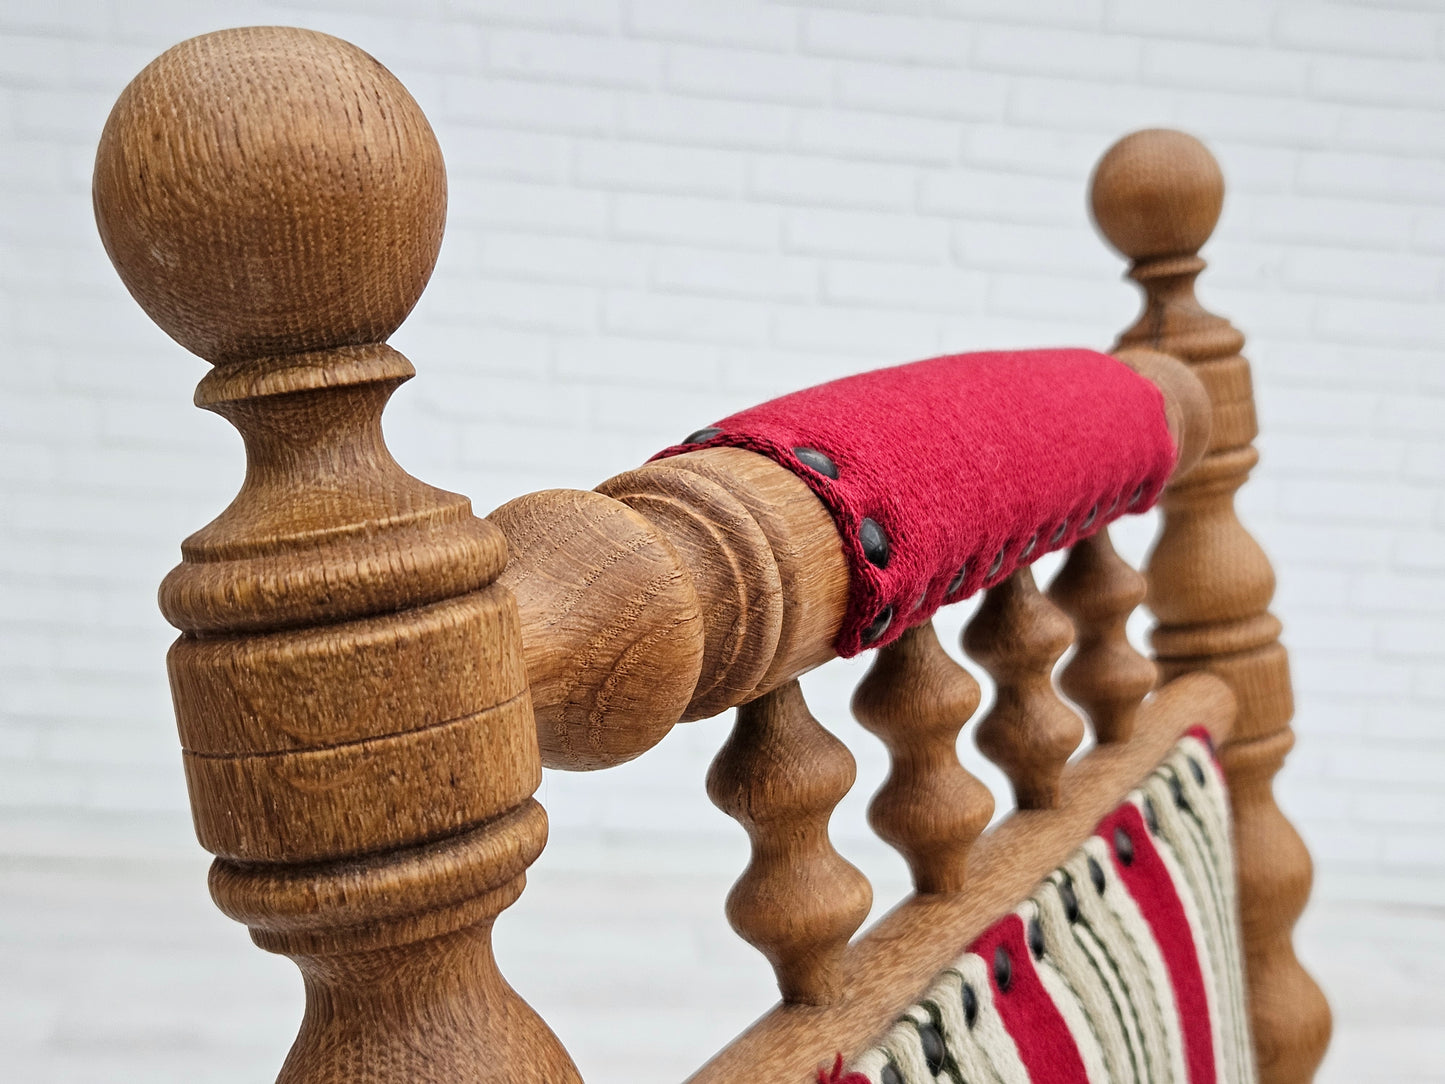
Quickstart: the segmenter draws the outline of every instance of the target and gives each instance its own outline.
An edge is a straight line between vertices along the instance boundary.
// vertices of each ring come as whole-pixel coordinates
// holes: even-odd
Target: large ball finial
[[[101,136],[93,182],[95,212],[105,248],[129,290],[153,320],[182,345],[213,363],[385,341],[417,302],[434,266],[444,228],[446,191],[441,148],[418,105],[394,76],[366,52],[326,34],[286,27],[255,27],[206,34],[175,46],[147,66],[120,95]]]
[[[1091,183],[1091,207],[1097,227],[1117,250],[1134,261],[1196,253],[1208,239],[1218,221],[1223,199],[1223,177],[1216,159],[1201,142],[1188,134],[1170,129],[1149,129],[1132,133],[1114,144],[1097,164]]]

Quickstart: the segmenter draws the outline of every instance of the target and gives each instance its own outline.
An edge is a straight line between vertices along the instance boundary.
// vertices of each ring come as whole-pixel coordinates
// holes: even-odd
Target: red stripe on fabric
[[[743,447],[768,456],[802,478],[833,514],[850,568],[850,603],[834,647],[843,657],[892,641],[907,628],[927,620],[941,605],[962,600],[1050,550],[1065,548],[1127,512],[1141,512],[1153,504],[1172,470],[1176,455],[1157,388],[1112,357],[1079,348],[952,355],[864,373],[779,398],[716,422],[717,434],[699,443],[669,447],[654,459],[713,446]],[[892,551],[886,569],[868,562],[858,536],[863,518],[876,521],[888,535]],[[792,449],[814,448],[834,461],[839,477],[833,480],[803,464]],[[885,633],[865,646],[861,633],[886,606],[893,607],[893,621]],[[948,592],[960,570],[966,569],[962,584]]]
[[[1219,769],[1219,756],[1213,736],[1205,726],[1197,725],[1186,731],[1184,737],[1194,738],[1203,744],[1209,752],[1217,770]],[[1222,770],[1220,774],[1222,779]]]
[[[994,1003],[1005,1027],[1013,1039],[1033,1084],[1088,1084],[1086,1069],[1076,1041],[1061,1014],[1040,979],[1027,944],[1025,925],[1018,915],[1010,914],[984,932],[968,950],[982,957],[989,969]],[[1009,955],[1010,982],[1006,991],[999,987],[994,960],[1000,947]]]
[[[849,1071],[845,1073],[843,1055],[838,1052],[831,1073],[824,1067],[820,1067],[817,1071],[817,1084],[871,1084],[867,1076],[861,1073]]]
[[[1140,811],[1131,803],[1125,804],[1101,822],[1096,832],[1109,847],[1115,868],[1148,925],[1168,969],[1179,1013],[1190,1084],[1215,1084],[1217,1077],[1213,1045],[1213,1033],[1204,978],[1192,930],[1177,889],[1155,846]],[[1126,833],[1132,846],[1132,860],[1126,865],[1120,858],[1114,842],[1116,830]]]

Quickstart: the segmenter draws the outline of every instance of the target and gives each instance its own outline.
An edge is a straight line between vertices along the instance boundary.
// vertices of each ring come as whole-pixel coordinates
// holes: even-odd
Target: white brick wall
[[[398,458],[425,479],[470,493],[481,510],[542,485],[589,486],[725,412],[805,383],[948,349],[1055,343],[1107,344],[1136,304],[1084,217],[1084,183],[1095,157],[1124,130],[1155,123],[1188,127],[1214,146],[1232,186],[1202,293],[1252,336],[1265,458],[1239,504],[1279,566],[1278,607],[1296,663],[1299,743],[1278,791],[1318,856],[1322,894],[1439,900],[1445,872],[1445,356],[1445,6],[1435,0],[1344,4],[1137,0],[805,0],[768,4],[682,0],[3,0],[0,4],[0,487],[0,811],[9,820],[151,811],[180,820],[186,808],[161,660],[169,637],[153,598],[181,537],[217,513],[240,481],[240,445],[226,423],[189,406],[202,366],[147,323],[107,265],[92,224],[87,183],[95,141],[114,95],[150,57],[179,38],[226,25],[293,22],[351,38],[393,68],[427,110],[450,161],[451,225],[432,287],[396,341],[421,371],[387,415]],[[702,777],[727,721],[684,726],[643,760],[608,774],[550,777],[544,792],[556,832],[737,832],[703,797]],[[860,755],[860,782],[836,821],[840,840],[867,865],[893,861],[862,844],[862,806],[885,770],[875,742],[845,718],[858,663],[830,667],[809,681],[816,709]],[[1125,534],[1136,556],[1148,535],[1143,523]]]

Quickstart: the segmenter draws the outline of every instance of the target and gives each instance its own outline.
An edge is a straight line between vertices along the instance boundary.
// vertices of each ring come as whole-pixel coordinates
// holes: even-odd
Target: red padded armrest
[[[714,446],[744,447],[767,456],[802,477],[830,510],[840,532],[851,573],[849,607],[835,649],[845,657],[885,644],[950,602],[961,600],[1051,550],[1067,547],[1127,512],[1139,512],[1154,504],[1177,458],[1159,389],[1112,357],[1082,348],[959,354],[863,373],[791,394],[727,417],[653,458]]]

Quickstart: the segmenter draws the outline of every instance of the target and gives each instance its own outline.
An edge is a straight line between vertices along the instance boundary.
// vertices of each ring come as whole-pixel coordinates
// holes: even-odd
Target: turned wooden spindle
[[[1076,651],[1059,675],[1060,689],[1086,711],[1097,741],[1105,744],[1127,741],[1132,733],[1135,713],[1158,679],[1155,665],[1132,647],[1125,629],[1130,616],[1146,596],[1147,579],[1117,555],[1106,528],[1074,545],[1049,589],[1048,596],[1073,621]]]
[[[133,297],[172,338],[214,365],[197,389],[196,403],[229,419],[244,437],[248,473],[232,505],[183,544],[183,560],[161,587],[162,612],[182,631],[168,662],[197,835],[213,854],[211,893],[222,910],[248,925],[258,946],[293,957],[305,978],[307,1012],[279,1079],[287,1084],[402,1084],[579,1079],[561,1044],[496,971],[489,938],[494,917],[517,897],[546,837],[546,817],[532,797],[541,773],[514,599],[494,582],[507,560],[502,533],[473,515],[465,498],[430,487],[401,470],[383,443],[380,417],[391,392],[414,373],[407,359],[383,343],[417,302],[434,265],[445,221],[445,174],[438,144],[418,106],[388,71],[359,49],[320,33],[276,27],[224,31],[183,42],[154,61],[123,91],[103,131],[94,173],[95,214],[106,249]]]
[[[849,939],[869,913],[873,893],[866,877],[837,853],[828,837],[829,816],[854,783],[856,762],[845,746],[812,717],[797,682],[791,681],[740,708],[733,732],[713,762],[706,781],[711,801],[742,824],[752,842],[751,862],[728,896],[726,908],[731,926],[773,964],[781,994],[786,1002],[819,1005],[834,1001],[841,989],[840,961]]]
[[[883,740],[891,755],[891,773],[868,807],[869,822],[879,836],[902,853],[909,866],[916,891],[923,893],[959,892],[965,886],[969,850],[992,816],[995,803],[989,789],[963,767],[956,753],[960,730],[977,708],[981,697],[978,682],[943,650],[931,621],[908,629],[901,637],[881,650],[853,696],[852,711],[862,725]]]
[[[963,632],[963,646],[968,655],[980,663],[995,681],[996,701],[975,731],[978,748],[1007,775],[1012,785],[1016,806],[1021,809],[1056,809],[1060,800],[1060,776],[1067,761],[1085,736],[1082,719],[1057,696],[1051,674],[1057,661],[1073,640],[1071,621],[1037,588],[1031,568],[1024,566],[987,591],[978,611]]]
[[[1117,555],[1106,527],[1072,547],[1068,558],[1049,588],[1049,596],[1073,620],[1077,649],[1058,677],[1061,690],[1088,713],[1097,740],[1105,744],[1128,741],[1139,704],[1158,681],[1157,666],[1134,649],[1126,634],[1128,618],[1147,594],[1147,579]],[[1197,464],[1207,448],[1213,424],[1208,391],[1186,365],[1166,354],[1134,346],[1115,350],[1119,359],[1156,385],[1161,392],[1169,429],[1178,453],[1172,478],[1182,477]]]
[[[1143,345],[1183,359],[1208,390],[1213,410],[1213,429],[1207,453],[1197,466],[1173,481],[1163,497],[1163,529],[1150,558],[1148,603],[1159,621],[1152,643],[1164,678],[1195,670],[1213,672],[1230,685],[1239,702],[1238,720],[1221,756],[1231,789],[1251,1020],[1262,1082],[1276,1084],[1310,1080],[1323,1055],[1331,1028],[1329,1008],[1320,990],[1295,958],[1290,933],[1307,900],[1313,868],[1304,844],[1276,805],[1270,786],[1294,740],[1289,724],[1293,709],[1287,655],[1278,641],[1280,624],[1268,611],[1275,579],[1266,555],[1237,519],[1232,499],[1258,458],[1252,442],[1257,433],[1249,363],[1240,353],[1244,337],[1224,319],[1204,310],[1195,298],[1194,281],[1206,264],[1197,254],[1212,232],[1223,204],[1223,179],[1216,160],[1200,142],[1178,131],[1150,130],[1129,135],[1108,151],[1094,173],[1091,198],[1095,221],[1112,246],[1132,261],[1129,274],[1144,292],[1144,309],[1136,324],[1120,336],[1123,347]]]

